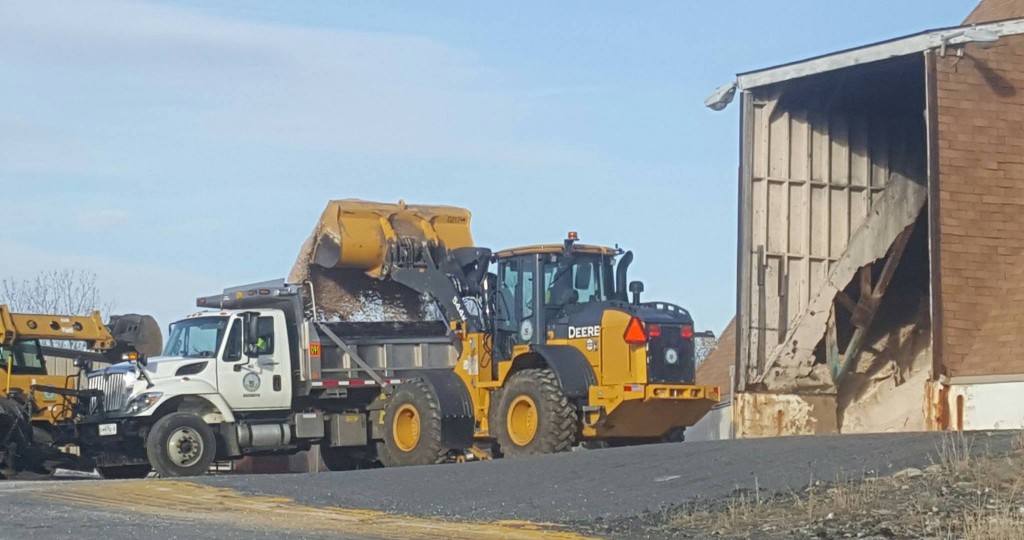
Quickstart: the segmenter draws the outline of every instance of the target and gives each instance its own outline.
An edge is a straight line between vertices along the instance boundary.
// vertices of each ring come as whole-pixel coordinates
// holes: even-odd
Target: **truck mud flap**
[[[474,421],[472,401],[469,392],[461,380],[453,371],[445,370],[424,370],[412,372],[408,378],[417,378],[429,385],[437,397],[442,416],[442,443],[445,447],[455,449],[465,449],[471,447],[474,441]]]

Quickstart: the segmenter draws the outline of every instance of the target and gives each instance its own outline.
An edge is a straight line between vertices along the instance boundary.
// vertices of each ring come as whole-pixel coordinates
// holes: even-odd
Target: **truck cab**
[[[290,375],[291,355],[289,349],[289,330],[282,311],[270,309],[262,310],[202,312],[172,324],[162,356],[150,361],[147,369],[152,371],[154,379],[187,377],[186,383],[200,381],[208,385],[211,392],[219,395],[231,411],[262,410],[285,410],[291,407],[292,392]]]

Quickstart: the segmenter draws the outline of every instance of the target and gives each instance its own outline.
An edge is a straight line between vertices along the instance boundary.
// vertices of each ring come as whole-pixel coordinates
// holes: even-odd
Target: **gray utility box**
[[[294,414],[295,436],[300,439],[315,438],[322,438],[324,435],[324,422],[323,413],[319,412],[303,412]]]
[[[342,413],[328,415],[329,422],[330,444],[331,447],[351,446],[363,446],[368,444],[367,416],[365,414],[353,413]]]

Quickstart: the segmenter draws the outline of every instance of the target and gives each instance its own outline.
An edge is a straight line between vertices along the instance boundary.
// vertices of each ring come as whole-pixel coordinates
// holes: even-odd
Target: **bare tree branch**
[[[42,271],[31,279],[18,280],[11,278],[0,280],[0,304],[4,304],[14,312],[44,314],[87,315],[97,309],[105,315],[109,315],[116,305],[113,300],[104,299],[98,287],[96,274],[88,271],[65,269]],[[80,348],[85,345],[66,342],[55,342],[46,345],[61,347]]]

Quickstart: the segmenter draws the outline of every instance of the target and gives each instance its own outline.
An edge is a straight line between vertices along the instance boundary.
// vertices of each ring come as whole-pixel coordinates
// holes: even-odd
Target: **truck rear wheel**
[[[216,443],[213,429],[198,416],[188,413],[174,412],[158,420],[150,431],[146,441],[147,456],[154,470],[162,477],[198,476],[206,473],[214,461],[216,453]]]
[[[502,390],[499,408],[496,435],[503,454],[509,457],[554,453],[570,450],[577,441],[579,433],[579,419],[575,405],[565,396],[553,372],[548,369],[524,369],[512,375]]]
[[[415,380],[399,386],[390,398],[385,413],[384,440],[378,456],[382,464],[387,467],[435,464],[443,461],[447,458],[448,450],[442,446],[442,421],[438,399],[431,387],[422,381]]]
[[[329,471],[344,471],[373,468],[376,462],[366,449],[361,447],[329,447],[329,441],[325,440],[320,444],[320,454],[321,458]]]

